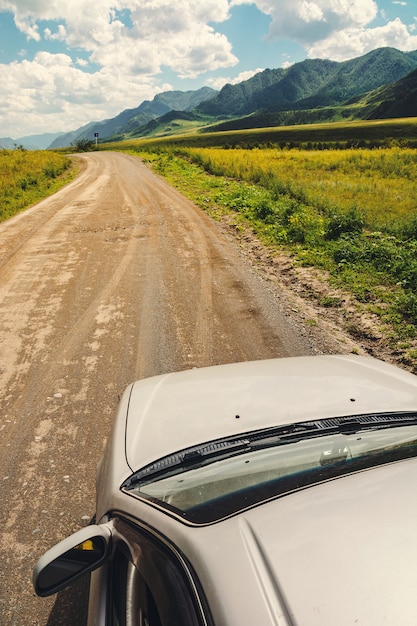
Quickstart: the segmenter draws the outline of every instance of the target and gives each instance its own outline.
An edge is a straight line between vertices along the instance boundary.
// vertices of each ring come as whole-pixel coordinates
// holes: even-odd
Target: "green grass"
[[[45,151],[28,151],[16,149],[18,150],[0,150],[0,222],[9,218],[58,190],[74,176],[76,170],[72,167],[70,159],[64,155]]]

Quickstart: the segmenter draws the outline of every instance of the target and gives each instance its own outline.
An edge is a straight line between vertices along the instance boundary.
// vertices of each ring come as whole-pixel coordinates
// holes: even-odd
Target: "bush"
[[[95,142],[92,140],[81,138],[76,141],[73,145],[73,148],[74,146],[76,152],[84,152],[93,151],[95,148]]]
[[[334,246],[332,255],[334,260],[338,265],[343,264],[349,264],[356,263],[363,259],[363,249],[358,241],[346,235],[342,235],[339,240]]]
[[[364,217],[355,207],[347,211],[333,211],[329,217],[325,229],[325,240],[335,240],[340,238],[342,234],[356,235],[362,232],[365,224]]]

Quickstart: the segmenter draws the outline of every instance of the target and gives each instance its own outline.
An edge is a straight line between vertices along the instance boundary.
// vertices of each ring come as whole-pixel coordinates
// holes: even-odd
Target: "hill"
[[[226,85],[216,97],[199,105],[196,112],[215,116],[234,117],[257,113],[304,110],[340,104],[351,98],[400,79],[417,68],[417,52],[404,53],[392,48],[381,48],[358,58],[341,63],[320,59],[308,60],[295,64],[286,70],[266,70],[261,74],[237,85]],[[264,83],[263,88],[258,87]]]
[[[234,119],[221,123],[212,125],[208,131],[225,131],[305,124],[312,124],[345,120],[363,120],[417,117],[417,69],[414,70],[399,80],[359,95],[344,102],[338,103],[334,89],[321,99],[313,98],[296,103],[301,107],[282,111],[265,111]],[[322,102],[335,102],[333,105],[321,106],[316,103]],[[317,104],[316,108],[300,108],[306,104]],[[395,75],[396,71],[395,66],[391,66],[387,72]],[[414,54],[417,63],[417,54],[411,53],[410,57],[413,63]],[[344,74],[347,68],[345,67],[341,77],[344,78]],[[371,56],[370,61],[378,60]],[[372,61],[367,70],[368,72],[372,66]],[[400,65],[401,72],[405,66]],[[344,82],[340,79],[339,86]]]
[[[135,108],[125,110],[115,117],[99,122],[93,122],[75,131],[66,134],[59,138],[51,144],[50,148],[68,147],[80,139],[93,139],[97,132],[100,138],[105,138],[134,133],[137,128],[144,126],[149,122],[173,110],[187,111],[195,108],[203,101],[214,96],[218,92],[208,87],[204,87],[195,91],[173,91],[157,94],[152,101],[145,101]]]
[[[16,147],[17,143],[16,141],[9,137],[2,137],[4,138],[0,138],[0,149],[3,149],[12,150]]]
[[[403,78],[390,85],[385,86],[368,94],[358,102],[363,108],[366,115],[366,119],[381,119],[392,118],[417,117],[417,70],[415,70]]]
[[[158,118],[152,120],[145,125],[132,130],[128,138],[158,136],[168,136],[173,134],[191,132],[202,127],[211,121],[204,117],[193,112],[173,110]],[[113,141],[113,138],[109,138],[109,141]]]
[[[404,53],[392,48],[382,48],[343,63],[318,59],[308,59],[287,69],[268,69],[237,85],[226,85],[215,97],[205,100],[192,111],[194,121],[189,121],[188,128],[200,125],[202,131],[234,130],[272,126],[307,124],[352,119],[366,119],[372,108],[359,101],[365,94],[399,80],[417,68],[417,52]],[[123,129],[127,131],[111,139],[126,139],[134,137],[163,136],[176,134],[184,131],[184,120],[171,111],[169,120],[164,116],[145,125]]]
[[[29,150],[43,150],[48,148],[51,143],[64,134],[65,133],[48,133],[32,135],[21,137],[16,139],[16,143],[20,145]]]
[[[417,68],[417,52],[411,53],[404,53],[392,48],[382,48],[355,59],[342,63],[333,79],[321,89],[312,97],[306,98],[300,102],[298,108],[309,109],[319,106],[331,106],[342,103],[356,96],[376,89],[399,80]]]

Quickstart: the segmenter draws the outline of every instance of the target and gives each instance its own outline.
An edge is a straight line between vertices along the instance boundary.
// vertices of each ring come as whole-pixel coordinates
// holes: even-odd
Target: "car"
[[[86,573],[91,572],[88,614],[88,625],[193,626],[288,626],[417,625],[417,376],[372,357],[352,355],[314,355],[220,365],[166,374],[134,382],[124,393],[97,472],[96,520],[42,555],[33,571],[35,593],[43,597],[56,593]]]

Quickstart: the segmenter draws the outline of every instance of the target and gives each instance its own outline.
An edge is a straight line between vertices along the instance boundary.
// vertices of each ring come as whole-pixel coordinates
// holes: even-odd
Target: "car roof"
[[[314,356],[282,358],[222,365],[177,372],[137,381],[130,386],[126,421],[126,459],[131,469],[135,471],[171,453],[212,440],[265,428],[316,419],[393,411],[417,411],[417,377],[394,366],[372,358],[353,355],[321,355]]]

